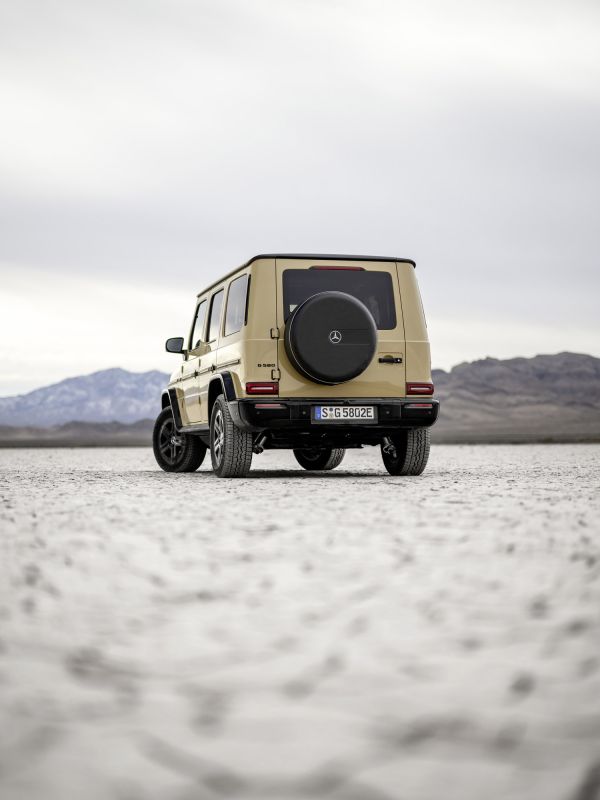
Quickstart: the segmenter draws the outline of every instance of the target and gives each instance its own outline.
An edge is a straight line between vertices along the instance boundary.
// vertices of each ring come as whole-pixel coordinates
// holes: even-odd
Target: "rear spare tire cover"
[[[294,310],[286,323],[285,332],[285,347],[287,355],[295,369],[308,379],[318,383],[332,385],[351,380],[361,374],[367,367],[374,356],[377,344],[377,329],[372,315],[363,303],[351,295],[337,291],[327,291],[312,296]]]

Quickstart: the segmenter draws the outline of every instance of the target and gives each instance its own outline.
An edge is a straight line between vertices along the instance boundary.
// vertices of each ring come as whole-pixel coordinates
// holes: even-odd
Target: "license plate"
[[[376,407],[363,405],[345,406],[334,405],[336,406],[312,406],[312,421],[316,423],[339,423],[344,422],[367,423],[375,423],[377,420],[377,412]]]

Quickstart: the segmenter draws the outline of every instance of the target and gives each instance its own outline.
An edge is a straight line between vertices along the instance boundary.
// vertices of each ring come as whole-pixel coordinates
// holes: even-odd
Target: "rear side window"
[[[246,274],[234,279],[230,285],[228,293],[225,320],[224,335],[227,336],[240,331],[244,324],[246,313],[246,304],[248,280],[248,275]]]
[[[213,342],[218,338],[221,313],[223,302],[224,291],[221,290],[212,296],[209,323],[209,330],[208,341]]]
[[[396,328],[396,317],[392,278],[388,272],[333,268],[329,269],[288,269],[283,272],[283,290],[284,316],[286,320],[296,307],[315,294],[326,291],[339,291],[344,292],[360,300],[370,311],[379,330],[387,330]]]
[[[199,346],[200,343],[204,341],[203,337],[205,318],[206,320],[207,304],[208,306],[206,299],[198,305],[192,333],[190,341],[190,349],[194,349]]]

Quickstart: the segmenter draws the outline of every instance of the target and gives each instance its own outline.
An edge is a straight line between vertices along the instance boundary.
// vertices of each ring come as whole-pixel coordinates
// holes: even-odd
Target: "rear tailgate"
[[[279,393],[281,397],[318,397],[322,398],[365,397],[399,397],[405,395],[405,347],[404,324],[397,272],[395,262],[338,260],[334,261],[314,259],[276,259],[277,301],[277,323],[280,333],[278,344],[278,363],[281,375],[279,383]],[[308,270],[318,268],[320,290],[348,291],[351,295],[352,277],[358,271],[379,272],[389,275],[389,290],[393,295],[394,304],[393,313],[387,315],[386,329],[378,329],[378,344],[376,353],[370,365],[360,376],[346,383],[330,386],[309,382],[292,367],[285,351],[284,336],[285,322],[292,310],[289,300],[284,291],[284,275],[287,270]],[[378,307],[376,296],[368,297],[366,303],[375,314]]]

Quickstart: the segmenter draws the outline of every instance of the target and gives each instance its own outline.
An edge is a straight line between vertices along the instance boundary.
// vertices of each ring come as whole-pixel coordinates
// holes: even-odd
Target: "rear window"
[[[284,316],[286,321],[296,307],[315,294],[325,291],[341,291],[353,296],[365,304],[373,316],[378,329],[387,330],[396,328],[396,317],[392,278],[388,272],[360,270],[347,270],[339,269],[288,269],[283,272],[283,288]]]

